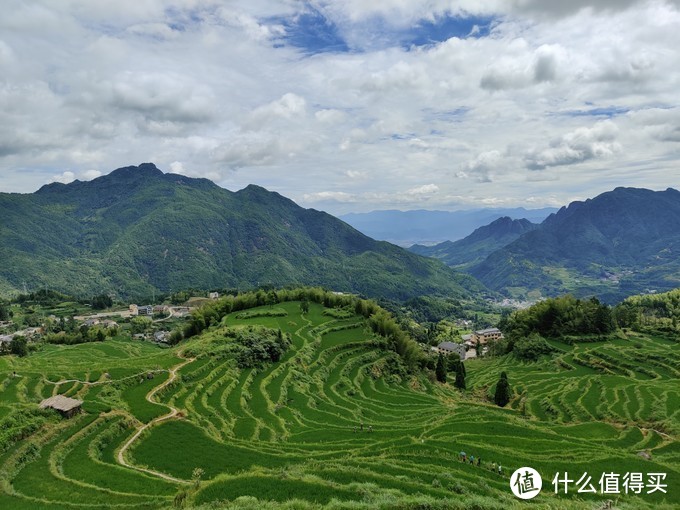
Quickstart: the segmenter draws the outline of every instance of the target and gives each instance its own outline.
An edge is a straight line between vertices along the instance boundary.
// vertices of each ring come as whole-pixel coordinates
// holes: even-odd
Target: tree
[[[502,372],[499,380],[496,386],[494,401],[498,406],[503,407],[507,405],[510,400],[510,389],[506,373]]]
[[[454,384],[457,388],[462,389],[466,389],[466,383],[465,379],[466,373],[464,364],[461,360],[456,367],[456,376]]]
[[[152,324],[152,320],[146,317],[139,316],[131,319],[130,323],[131,325],[131,330],[133,334],[139,334],[144,333],[150,328]]]
[[[105,294],[101,294],[91,298],[90,302],[92,309],[103,309],[111,307],[113,305],[113,301],[111,297]]]
[[[4,302],[0,301],[0,321],[7,321],[12,317],[12,313],[8,304]]]
[[[10,343],[10,353],[18,356],[23,357],[28,355],[28,346],[25,337],[21,336],[15,336]]]
[[[436,366],[435,373],[437,381],[442,383],[446,383],[447,379],[447,372],[446,363],[441,353],[439,355]]]
[[[200,481],[205,472],[202,468],[198,467],[196,467],[192,472],[192,480],[194,483],[195,488],[198,488],[200,484]]]

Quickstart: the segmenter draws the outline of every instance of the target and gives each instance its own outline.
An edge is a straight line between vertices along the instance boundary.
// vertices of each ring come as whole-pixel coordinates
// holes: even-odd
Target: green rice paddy
[[[680,503],[680,385],[680,344],[663,338],[633,336],[605,342],[570,345],[553,342],[561,353],[534,363],[521,363],[510,357],[466,362],[468,390],[464,393],[421,376],[392,376],[387,369],[392,353],[376,349],[362,318],[346,313],[325,313],[323,306],[311,303],[309,313],[301,316],[299,302],[289,302],[251,310],[226,316],[221,325],[171,350],[123,339],[73,346],[49,346],[25,359],[0,358],[0,421],[18,409],[31,409],[48,396],[62,394],[85,400],[84,413],[69,420],[47,416],[45,424],[0,454],[0,508],[110,508],[150,509],[183,506],[254,508],[519,508],[530,504],[535,508],[604,508],[608,500],[618,500],[617,508],[677,508]],[[170,369],[184,363],[183,353],[219,341],[221,328],[255,325],[277,328],[291,335],[292,344],[280,362],[253,369],[239,369],[233,359],[199,355],[179,369],[174,380],[148,400],[147,395],[170,379]],[[667,493],[619,495],[555,494],[550,481],[558,471],[577,478],[587,471],[596,484],[603,472],[666,473]],[[544,478],[544,491],[529,504],[513,498],[507,476],[522,465],[536,468]],[[507,372],[514,396],[507,408],[498,408],[488,400],[501,371]],[[130,467],[118,464],[118,451],[141,427],[147,427],[123,454]],[[461,450],[482,460],[480,467],[459,461]],[[492,471],[492,462],[504,466],[502,475]],[[199,481],[191,480],[197,468],[203,471]],[[173,409],[178,415],[158,421]]]

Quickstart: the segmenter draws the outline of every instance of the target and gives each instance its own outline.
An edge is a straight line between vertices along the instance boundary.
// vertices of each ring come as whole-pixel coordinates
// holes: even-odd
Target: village
[[[29,345],[47,339],[55,343],[82,343],[79,341],[69,342],[66,333],[79,333],[83,338],[92,337],[99,340],[120,335],[128,335],[134,339],[154,342],[160,345],[168,345],[172,329],[179,323],[184,322],[193,310],[206,301],[219,298],[219,292],[208,292],[207,296],[194,298],[182,305],[162,304],[150,304],[140,305],[133,303],[118,309],[109,309],[96,313],[87,305],[75,305],[71,308],[63,307],[61,303],[53,307],[37,306],[26,307],[14,305],[6,308],[11,311],[4,313],[3,319],[0,323],[0,354],[10,353],[13,340],[17,339]],[[62,342],[56,335],[64,333],[65,338]]]
[[[437,345],[429,348],[432,353],[439,355],[450,356],[454,354],[458,355],[461,361],[483,356],[488,354],[490,350],[496,343],[504,338],[503,333],[497,328],[485,328],[487,329],[476,330],[469,334],[460,335],[460,342],[447,341],[441,342]]]

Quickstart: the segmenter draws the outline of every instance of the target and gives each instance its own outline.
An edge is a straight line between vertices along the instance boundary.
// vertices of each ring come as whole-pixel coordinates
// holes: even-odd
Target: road
[[[185,484],[192,483],[188,480],[179,479],[163,473],[153,470],[136,466],[128,462],[125,458],[125,453],[139,436],[146,430],[159,423],[173,418],[178,414],[179,410],[173,406],[154,401],[152,397],[173,382],[176,378],[178,370],[195,360],[195,358],[191,358],[170,369],[170,377],[162,384],[152,389],[146,396],[146,400],[154,404],[168,407],[170,411],[168,414],[158,417],[146,424],[140,426],[130,439],[128,439],[118,452],[117,457],[117,462],[123,466],[177,483]]]

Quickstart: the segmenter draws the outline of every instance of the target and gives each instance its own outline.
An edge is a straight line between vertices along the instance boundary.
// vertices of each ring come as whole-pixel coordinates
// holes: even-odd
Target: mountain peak
[[[155,177],[162,176],[163,172],[152,163],[142,163],[138,166],[134,166],[122,167],[115,170],[108,174],[108,177],[115,178],[126,178],[124,179],[143,177]]]

